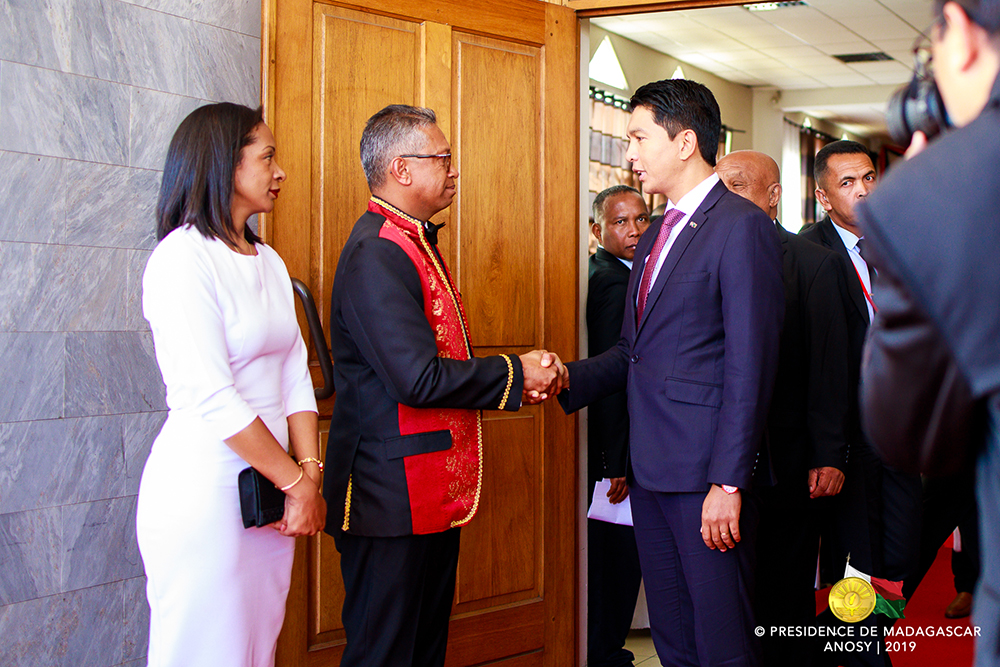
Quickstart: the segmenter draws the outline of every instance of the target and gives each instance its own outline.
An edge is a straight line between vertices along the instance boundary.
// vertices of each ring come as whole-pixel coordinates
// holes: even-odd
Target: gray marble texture
[[[146,596],[146,577],[139,577],[124,581],[124,623],[123,660],[130,661],[134,659],[144,661],[148,648],[148,635],[150,612]]]
[[[194,25],[192,21],[160,12],[152,11],[114,0],[84,0],[87,4],[98,3],[106,8],[105,13],[87,8],[76,12],[75,20],[88,25],[78,33],[81,38],[90,40],[88,44],[74,45],[74,63],[78,54],[99,54],[104,43],[111,44],[106,62],[93,61],[95,66],[94,77],[179,94],[185,91],[189,77],[188,56],[192,43]],[[106,37],[99,32],[103,30],[107,31]]]
[[[256,108],[260,103],[260,39],[243,35],[209,25],[196,24],[191,55],[188,95],[207,100],[235,102]]]
[[[155,246],[155,210],[161,177],[160,172],[77,161],[66,161],[64,167],[64,186],[66,193],[66,217],[65,226],[66,242],[75,245],[151,249]],[[124,269],[124,265],[114,265],[119,269]]]
[[[211,25],[224,28],[252,36],[261,37],[261,3],[242,0],[122,0],[136,5],[188,18]]]
[[[0,424],[0,513],[18,512],[117,497],[126,495],[124,425],[129,415],[45,420]]]
[[[0,5],[0,59],[57,70],[67,71],[71,61],[70,38],[73,0],[4,0]]]
[[[153,251],[135,250],[129,252],[127,263],[127,285],[125,330],[130,332],[143,331],[149,331],[149,326],[142,313],[142,278],[148,261]]]
[[[126,475],[125,494],[137,494],[142,473],[153,442],[160,430],[167,416],[167,412],[154,412],[124,415],[124,451]]]
[[[58,507],[37,511],[0,514],[0,573],[0,607],[61,592],[61,562],[62,526]]]
[[[0,653],[5,667],[101,667],[117,665],[122,661],[123,630],[123,581],[111,584],[0,607]]]
[[[135,519],[136,496],[120,498],[65,506],[61,508],[63,541],[61,574],[63,590],[74,590],[142,576],[143,571],[136,541]]]
[[[154,209],[166,147],[180,119],[206,100],[259,104],[260,2],[243,0],[0,0],[0,165],[0,393],[0,664],[4,667],[101,667],[146,665],[148,617],[141,563],[135,541],[135,495],[150,446],[165,417],[164,391],[141,307],[141,276],[155,242]]]
[[[206,102],[193,98],[134,87],[132,91],[129,155],[129,164],[134,167],[159,171],[163,169],[169,142],[180,123],[189,113]],[[158,176],[157,189],[160,185]]]
[[[4,130],[0,135],[0,149],[26,153],[120,165],[126,165],[129,122],[129,91],[124,85],[7,62],[0,70],[0,125]]]
[[[63,417],[65,354],[65,333],[8,333],[0,332],[0,381],[0,422],[10,422]]]
[[[158,411],[165,410],[164,386],[155,359],[151,334],[144,332],[88,332],[66,334],[65,359],[65,412],[67,417]]]
[[[83,331],[91,330],[118,331],[124,329],[127,292],[127,250],[59,245],[0,242],[0,276],[0,302],[6,305],[0,313],[0,330],[30,332]]]
[[[63,238],[65,214],[65,192],[62,181],[63,161],[54,158],[0,151],[0,202],[4,203],[0,213],[0,241],[13,241],[51,243]]]

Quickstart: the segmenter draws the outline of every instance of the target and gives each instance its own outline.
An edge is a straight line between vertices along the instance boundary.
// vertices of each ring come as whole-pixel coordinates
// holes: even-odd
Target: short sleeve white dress
[[[152,329],[157,361],[165,383],[168,417],[153,445],[141,479],[137,512],[138,541],[147,576],[147,594],[151,610],[148,667],[272,667],[289,588],[294,542],[270,527],[243,529],[236,478],[247,465],[223,440],[246,428],[258,415],[283,447],[288,448],[287,414],[317,410],[307,365],[307,353],[296,320],[291,282],[283,262],[271,248],[257,243],[257,256],[242,256],[217,239],[207,239],[191,226],[174,229],[153,251],[143,278],[143,312]]]

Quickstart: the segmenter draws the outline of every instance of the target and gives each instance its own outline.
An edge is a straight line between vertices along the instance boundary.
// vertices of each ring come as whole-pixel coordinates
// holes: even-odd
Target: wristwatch
[[[731,495],[735,493],[739,490],[737,486],[726,485],[724,484],[720,486],[724,492]]]

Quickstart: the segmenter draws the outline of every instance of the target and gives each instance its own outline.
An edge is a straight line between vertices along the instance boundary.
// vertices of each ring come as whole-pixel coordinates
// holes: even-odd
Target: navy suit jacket
[[[653,223],[639,242],[628,287],[622,336],[617,346],[601,355],[569,364],[570,388],[558,397],[568,413],[609,394],[627,387],[630,422],[630,454],[634,480],[648,490],[664,492],[706,492],[712,483],[749,487],[762,438],[776,370],[784,306],[781,247],[773,222],[755,205],[729,191],[719,181],[676,238],[651,289],[642,322],[636,324],[636,294],[645,263],[663,220]]]

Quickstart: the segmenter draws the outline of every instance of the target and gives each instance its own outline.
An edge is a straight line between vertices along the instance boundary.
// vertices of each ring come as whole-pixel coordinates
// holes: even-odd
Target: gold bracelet
[[[278,487],[280,491],[285,492],[293,487],[302,480],[304,475],[304,471],[300,467],[300,472],[296,480],[291,483],[287,485],[282,487]]]
[[[308,457],[298,461],[300,468],[304,463],[311,462],[316,463],[318,467],[320,472],[322,473],[324,469],[324,463],[317,458],[312,457]]]

